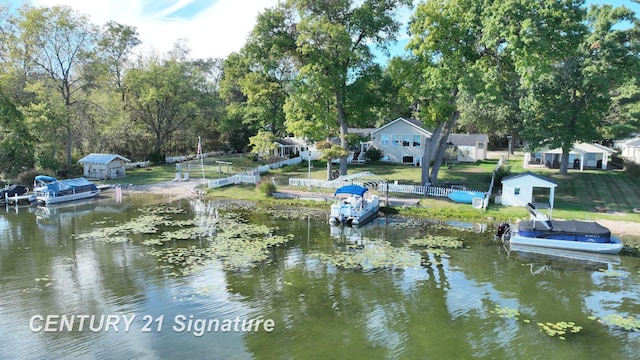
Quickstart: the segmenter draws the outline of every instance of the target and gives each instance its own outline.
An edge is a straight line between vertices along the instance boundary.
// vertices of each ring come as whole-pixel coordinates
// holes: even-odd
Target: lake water
[[[447,223],[400,219],[379,219],[361,229],[329,228],[325,210],[283,209],[254,209],[251,203],[240,206],[190,199],[173,202],[166,197],[141,194],[127,195],[119,203],[106,191],[100,200],[47,208],[11,207],[0,210],[0,359],[336,359],[638,359],[640,332],[623,329],[637,327],[640,320],[640,257],[627,255],[579,260],[513,251],[493,239],[492,224]],[[256,228],[257,237],[286,241],[265,251],[252,249],[243,254],[236,247]],[[423,247],[409,245],[410,240],[426,238],[462,241],[462,247],[428,251]],[[223,232],[225,239],[212,250],[211,238]],[[96,233],[96,229],[116,229],[120,231]]]

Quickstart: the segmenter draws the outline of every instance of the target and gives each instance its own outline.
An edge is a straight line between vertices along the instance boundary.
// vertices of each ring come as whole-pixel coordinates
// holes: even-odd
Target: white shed
[[[83,164],[83,176],[92,179],[113,179],[123,177],[126,175],[126,163],[131,161],[130,160],[119,155],[113,154],[100,154],[92,153],[79,160],[78,163]]]
[[[548,208],[550,213],[554,203],[555,188],[557,187],[557,183],[550,179],[541,175],[530,172],[511,175],[502,179],[502,205],[515,206],[520,206],[524,207],[527,203],[531,203],[541,209]]]

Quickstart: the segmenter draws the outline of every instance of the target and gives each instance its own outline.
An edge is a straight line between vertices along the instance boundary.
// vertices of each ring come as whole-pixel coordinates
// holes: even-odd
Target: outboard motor
[[[510,230],[510,226],[507,222],[503,222],[498,225],[495,236],[497,238],[495,239],[509,240],[511,235]]]

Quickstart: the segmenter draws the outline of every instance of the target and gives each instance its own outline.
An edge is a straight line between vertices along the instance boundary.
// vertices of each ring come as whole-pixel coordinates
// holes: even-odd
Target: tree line
[[[285,0],[257,15],[256,24],[242,48],[224,59],[192,59],[187,40],[176,42],[171,51],[162,54],[152,49],[142,52],[136,27],[113,22],[97,25],[67,6],[0,8],[0,173],[9,178],[31,169],[71,173],[76,160],[90,152],[118,153],[131,159],[161,162],[165,155],[195,152],[199,135],[204,149],[220,151],[246,151],[288,134],[318,142],[337,137],[341,145],[328,145],[326,152],[341,159],[339,173],[346,174],[346,150],[350,142],[349,127],[376,127],[400,116],[419,118],[434,135],[425,145],[423,173],[422,181],[436,183],[448,136],[452,132],[486,132],[505,139],[507,134],[536,148],[546,146],[563,148],[561,172],[567,172],[569,151],[575,141],[603,142],[639,132],[638,112],[639,21],[630,9],[608,5],[586,6],[583,0],[424,0],[416,4],[410,0]],[[407,52],[381,65],[373,50],[388,52],[392,43],[405,34],[409,37]],[[404,23],[401,13],[412,14]]]

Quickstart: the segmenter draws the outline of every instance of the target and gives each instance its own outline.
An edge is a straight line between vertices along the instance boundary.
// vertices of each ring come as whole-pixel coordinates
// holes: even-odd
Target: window
[[[519,189],[518,187],[514,189],[514,195],[519,195],[520,193],[520,187]]]
[[[419,135],[413,135],[413,147],[421,147],[421,136]]]
[[[402,146],[405,147],[409,147],[410,145],[410,135],[402,135]]]
[[[400,145],[400,136],[398,135],[392,135],[391,138],[391,146],[396,147]]]
[[[381,136],[380,143],[382,147],[388,147],[389,145],[389,135],[384,134],[382,135]]]
[[[412,156],[403,156],[402,158],[402,162],[405,163],[413,163],[414,161],[414,157]]]

